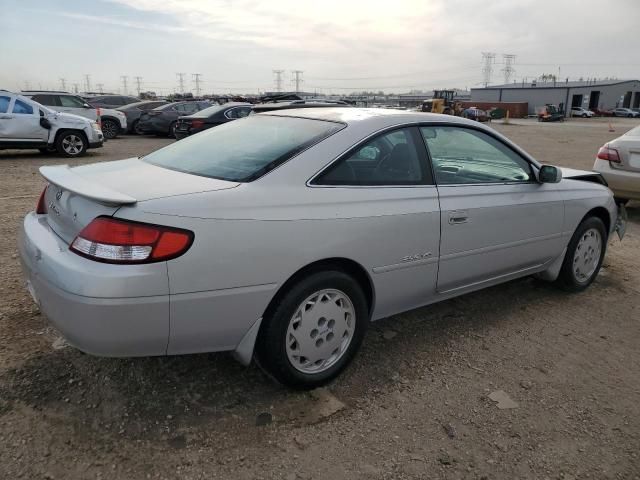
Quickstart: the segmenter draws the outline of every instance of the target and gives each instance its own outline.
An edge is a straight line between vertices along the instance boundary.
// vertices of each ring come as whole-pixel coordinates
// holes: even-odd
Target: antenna
[[[275,83],[276,91],[278,92],[282,92],[282,87],[283,81],[282,77],[284,72],[284,70],[273,70],[273,73],[275,77]]]
[[[493,69],[493,65],[495,58],[496,54],[491,52],[482,52],[483,61],[483,65],[482,69],[484,86],[487,87],[491,80],[491,76]]]
[[[176,73],[177,78],[178,76],[179,85],[179,89],[181,94],[184,94],[184,79],[185,73]]]
[[[90,92],[91,90],[90,79],[90,75],[88,74],[86,74],[84,75],[85,81],[86,92]]]
[[[515,61],[516,55],[510,54],[503,54],[504,65],[505,65],[502,71],[504,75],[504,83],[506,84],[510,83],[511,78],[515,71],[512,64],[516,62]]]
[[[61,85],[61,89],[64,91],[66,91],[66,79],[64,78],[60,78]]]
[[[199,73],[195,73],[197,74],[192,74],[193,79],[195,83],[196,97],[200,97],[200,77],[203,75]]]
[[[140,76],[135,76],[134,78],[136,82],[136,88],[138,97],[139,96],[141,91],[141,85],[142,77]]]
[[[292,73],[292,81],[295,85],[295,92],[297,93],[301,91],[301,85],[303,82],[302,77],[303,71],[299,70],[294,70],[290,73]]]
[[[126,95],[128,94],[127,81],[128,83],[128,76],[124,76],[124,75],[120,77],[122,81],[123,85],[123,94]]]

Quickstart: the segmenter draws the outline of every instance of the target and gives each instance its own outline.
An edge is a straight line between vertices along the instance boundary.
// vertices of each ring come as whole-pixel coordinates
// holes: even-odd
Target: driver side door
[[[472,290],[534,272],[561,254],[563,248],[562,231],[564,207],[558,184],[538,183],[531,164],[517,152],[499,139],[474,128],[450,126],[428,126],[420,129],[428,149],[439,194],[441,211],[441,234],[440,261],[437,285],[438,293],[460,293],[465,290]]]

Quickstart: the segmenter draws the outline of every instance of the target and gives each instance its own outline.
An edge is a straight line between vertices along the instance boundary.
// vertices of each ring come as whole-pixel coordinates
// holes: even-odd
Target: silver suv
[[[97,122],[74,114],[58,112],[50,109],[24,96],[0,89],[0,149],[38,149],[43,153],[56,151],[61,155],[67,157],[77,157],[83,155],[88,148],[95,148],[102,147],[104,140],[104,136]]]

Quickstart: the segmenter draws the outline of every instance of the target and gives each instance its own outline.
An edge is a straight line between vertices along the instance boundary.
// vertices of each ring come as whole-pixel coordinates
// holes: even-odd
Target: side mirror
[[[554,166],[550,165],[543,165],[540,169],[538,175],[538,179],[540,183],[559,183],[562,178],[562,171],[558,168]]]
[[[39,122],[41,126],[42,127],[46,129],[51,129],[51,125],[50,121],[46,118],[42,117],[40,117],[40,122]]]

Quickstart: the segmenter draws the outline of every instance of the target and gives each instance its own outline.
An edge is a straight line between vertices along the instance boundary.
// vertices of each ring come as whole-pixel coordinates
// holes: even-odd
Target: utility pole
[[[515,69],[513,68],[513,64],[515,61],[516,55],[510,54],[503,54],[504,65],[505,65],[502,71],[504,75],[504,83],[509,84],[512,76],[515,72]]]
[[[292,81],[295,85],[295,92],[297,93],[301,91],[301,85],[303,82],[302,78],[303,72],[304,71],[298,70],[293,70],[292,73]]]
[[[85,80],[86,92],[90,92],[91,91],[90,80],[90,76],[89,74],[85,74],[84,76]]]
[[[62,91],[66,91],[66,79],[64,78],[60,78],[61,86]]]
[[[493,65],[496,54],[491,52],[482,52],[483,61],[483,65],[482,69],[484,86],[487,87],[491,80],[491,76],[493,69]]]
[[[78,93],[78,89],[79,85],[78,83],[73,83],[74,89],[74,93],[78,94],[76,93]]]
[[[200,97],[200,77],[203,75],[199,73],[194,73],[196,74],[192,74],[192,76],[194,80],[195,83],[196,97]]]
[[[136,85],[137,95],[140,96],[141,89],[141,85],[142,77],[140,76],[135,76],[134,78],[136,82]]]
[[[176,73],[179,83],[179,89],[181,94],[184,94],[184,79],[185,73]]]
[[[275,77],[275,87],[277,92],[282,92],[282,87],[283,81],[282,77],[284,73],[284,70],[273,70],[273,73]]]
[[[101,93],[102,95],[103,91],[104,84],[101,83],[97,83],[96,86],[100,94]]]
[[[128,83],[128,76],[124,76],[124,75],[120,77],[122,81],[123,85],[123,94],[126,95],[128,94],[127,81]]]

